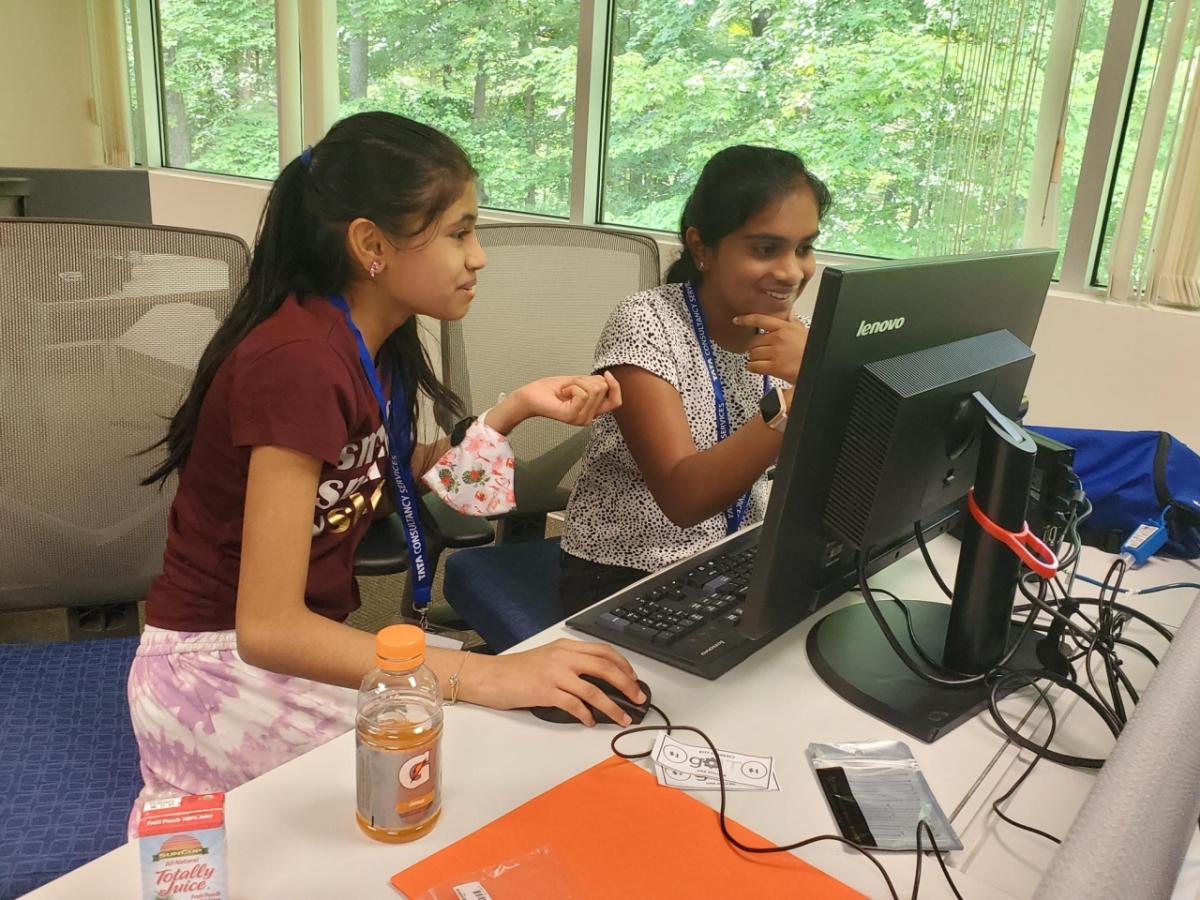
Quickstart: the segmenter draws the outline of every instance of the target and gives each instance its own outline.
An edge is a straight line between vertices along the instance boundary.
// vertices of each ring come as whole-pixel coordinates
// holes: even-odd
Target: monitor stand
[[[987,707],[991,688],[988,684],[949,688],[931,684],[910,671],[889,646],[865,603],[858,603],[832,612],[815,623],[807,638],[807,653],[814,668],[827,685],[850,703],[925,743],[932,743]],[[906,601],[917,640],[929,658],[941,664],[951,608],[949,604],[924,601]],[[902,611],[890,600],[879,598],[880,609],[896,637],[915,660],[921,661],[913,647]],[[1017,670],[1038,670],[1044,667],[1034,652],[1039,634],[1031,631],[1006,667]],[[1015,641],[1021,626],[1012,624],[1009,641]],[[1012,678],[1009,690],[1021,687],[1020,681]]]

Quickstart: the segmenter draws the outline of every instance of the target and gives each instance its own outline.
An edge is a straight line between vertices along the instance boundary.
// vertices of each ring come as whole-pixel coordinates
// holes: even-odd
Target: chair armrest
[[[486,519],[464,515],[447,506],[440,498],[433,494],[427,494],[424,499],[427,513],[432,517],[440,532],[443,546],[450,548],[462,548],[482,546],[494,542],[494,528]]]

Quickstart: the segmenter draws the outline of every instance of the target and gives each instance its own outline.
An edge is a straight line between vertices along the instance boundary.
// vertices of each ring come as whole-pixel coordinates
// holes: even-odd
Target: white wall
[[[195,174],[180,170],[152,169],[148,172],[152,221],[157,224],[230,233],[240,236],[253,248],[259,219],[271,186],[270,182]]]
[[[94,108],[86,0],[0,0],[0,32],[4,35],[0,58],[0,165],[35,167],[87,167],[103,163],[100,128],[94,119]]]
[[[1031,405],[1027,420],[1032,424],[1136,430],[1168,430],[1195,449],[1200,450],[1200,406],[1194,393],[1196,352],[1200,345],[1200,313],[1176,310],[1136,308],[1112,302],[1052,294],[1048,298],[1033,346],[1037,356],[1028,390]]]

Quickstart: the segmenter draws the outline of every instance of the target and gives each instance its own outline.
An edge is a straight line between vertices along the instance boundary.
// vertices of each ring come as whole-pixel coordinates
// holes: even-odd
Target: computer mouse
[[[631,724],[638,724],[643,720],[651,701],[651,691],[645,683],[639,680],[637,684],[645,696],[645,701],[641,704],[636,704],[615,686],[604,680],[594,676],[582,674],[580,678],[598,687],[631,717]],[[544,721],[560,724],[583,724],[570,713],[558,707],[533,707],[529,710],[534,716]],[[588,705],[597,724],[617,724],[604,713]]]

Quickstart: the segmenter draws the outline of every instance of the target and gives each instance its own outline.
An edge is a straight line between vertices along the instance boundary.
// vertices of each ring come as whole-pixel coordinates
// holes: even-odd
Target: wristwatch
[[[455,447],[462,443],[467,431],[476,420],[475,416],[470,416],[461,420],[454,425],[449,436],[450,446]]]
[[[773,429],[781,433],[785,431],[787,420],[787,407],[783,389],[776,386],[764,395],[760,403],[760,412],[765,423]]]

